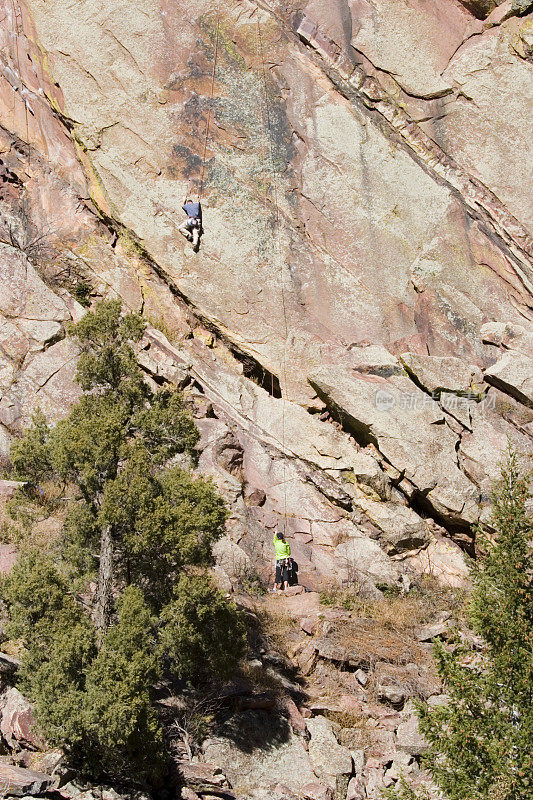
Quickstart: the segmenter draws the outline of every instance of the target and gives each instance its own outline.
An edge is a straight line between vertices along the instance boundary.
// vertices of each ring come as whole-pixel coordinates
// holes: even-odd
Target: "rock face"
[[[320,778],[332,783],[335,790],[337,783],[337,779],[346,776],[351,776],[353,767],[353,761],[350,751],[339,744],[333,732],[333,726],[331,722],[321,715],[307,721],[307,728],[311,736],[309,744],[309,759],[314,772]]]
[[[273,786],[277,783],[286,783],[297,790],[317,779],[310,766],[302,740],[294,735],[285,721],[267,712],[255,711],[244,711],[233,716],[222,729],[218,731],[217,737],[206,741],[203,747],[205,760],[212,763],[223,763],[227,765],[226,771],[233,787],[238,791],[249,792],[259,785]]]
[[[67,323],[84,313],[72,296],[117,296],[151,321],[138,358],[153,379],[186,388],[202,431],[200,467],[211,475],[233,509],[218,568],[221,585],[229,588],[253,569],[270,579],[272,531],[281,524],[289,536],[304,584],[315,589],[331,579],[396,582],[405,569],[436,570],[443,580],[460,583],[465,577],[457,550],[441,545],[443,534],[468,533],[477,519],[487,519],[490,490],[508,437],[523,455],[531,450],[532,236],[529,182],[532,159],[525,120],[532,84],[527,5],[448,1],[285,3],[282,10],[242,3],[186,2],[177,6],[162,0],[110,4],[2,0],[0,103],[0,207],[0,453],[6,460],[10,443],[38,405],[55,420],[79,397],[74,377],[76,350],[64,336]],[[203,189],[205,233],[199,253],[193,255],[177,232],[181,197]]]
[[[328,366],[310,375],[310,381],[320,395],[360,441],[373,443],[386,460],[417,490],[428,500],[439,514],[453,521],[474,520],[478,506],[478,493],[475,487],[458,468],[455,448],[459,438],[446,423],[443,411],[436,402],[411,384],[407,378],[396,377],[388,381],[378,377],[354,374],[345,368]]]
[[[35,796],[45,792],[50,787],[53,782],[50,776],[22,768],[11,765],[0,763],[0,789],[2,792],[2,796],[12,796],[16,797]]]
[[[533,360],[522,354],[507,352],[491,367],[485,372],[487,382],[499,388],[506,393],[514,397],[520,402],[529,407],[533,407]]]
[[[43,744],[36,730],[36,726],[30,704],[16,688],[10,687],[2,698],[2,707],[0,711],[0,733],[10,748],[24,746],[32,748],[38,748]]]
[[[0,0],[0,458],[7,463],[10,445],[39,405],[53,421],[65,415],[80,393],[74,379],[77,351],[65,334],[69,322],[81,318],[83,303],[102,296],[122,298],[125,308],[142,312],[149,323],[138,358],[150,381],[183,389],[201,430],[198,468],[211,476],[231,508],[226,537],[217,547],[217,580],[229,592],[258,572],[263,581],[272,579],[272,537],[277,528],[285,529],[305,587],[317,590],[335,581],[357,586],[371,594],[414,573],[429,573],[448,585],[463,585],[468,574],[458,543],[472,545],[473,525],[488,518],[490,492],[508,439],[524,458],[531,453],[533,333],[532,141],[527,124],[533,84],[531,3],[487,0],[289,0],[283,3],[145,0],[72,1]],[[385,729],[381,756],[350,779],[352,796],[375,797],[402,765],[390,756]],[[182,196],[202,192],[205,232],[199,252],[193,254],[178,232]],[[288,730],[279,734],[292,764],[309,764],[303,743]],[[397,705],[406,679],[382,668],[384,698]],[[310,647],[299,655],[303,669],[312,670],[319,655]],[[251,786],[253,756],[243,751],[242,773]],[[210,747],[230,754],[230,728]],[[316,785],[317,776],[302,765],[300,787]],[[3,544],[0,568],[8,571],[15,553]],[[420,746],[413,731],[406,730],[406,748]],[[257,720],[245,716],[233,722],[253,727]]]

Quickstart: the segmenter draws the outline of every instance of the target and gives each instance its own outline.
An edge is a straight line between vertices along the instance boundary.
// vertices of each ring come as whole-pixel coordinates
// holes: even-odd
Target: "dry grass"
[[[441,586],[435,579],[425,577],[420,579],[417,585],[407,595],[385,592],[384,598],[377,600],[368,600],[359,596],[356,589],[335,589],[321,595],[321,600],[324,605],[341,608],[353,612],[358,616],[374,620],[387,630],[399,633],[410,633],[417,626],[435,621],[440,613],[449,612],[457,619],[462,619],[467,595],[465,591]]]
[[[0,507],[0,542],[14,545],[19,551],[25,551],[37,548],[43,551],[48,551],[54,547],[61,533],[67,509],[61,507],[54,510],[32,509],[27,513],[26,511],[13,519],[3,503]]]
[[[423,653],[417,643],[403,633],[391,628],[382,621],[370,618],[360,618],[345,621],[338,623],[328,636],[329,640],[345,652],[348,658],[354,659],[370,668],[380,661],[401,665],[423,658]]]
[[[375,734],[374,729],[370,726],[368,717],[361,715],[351,714],[350,724],[342,725],[339,740],[340,744],[352,750],[366,750],[374,744],[375,738]],[[343,719],[342,713],[339,718]]]
[[[279,697],[288,694],[281,683],[279,678],[273,670],[262,667],[254,667],[245,661],[240,668],[240,675],[244,681],[248,684],[250,692],[257,694],[267,693]]]
[[[277,612],[269,611],[262,609],[257,612],[260,622],[261,630],[267,642],[270,649],[277,651],[286,655],[292,646],[301,638],[298,624],[295,621],[289,614],[281,611]]]
[[[340,670],[338,666],[331,662],[320,660],[310,678],[308,678],[307,691],[310,697],[317,701],[323,702],[327,705],[335,706],[339,704],[342,695],[350,695],[353,693],[354,681],[354,677],[352,673]]]

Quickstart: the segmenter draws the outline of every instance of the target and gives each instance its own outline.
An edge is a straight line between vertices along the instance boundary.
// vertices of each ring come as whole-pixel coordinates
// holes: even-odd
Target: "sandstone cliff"
[[[312,590],[344,581],[372,602],[388,584],[405,588],[423,572],[450,586],[462,586],[467,574],[462,551],[475,551],[473,524],[488,517],[489,494],[507,441],[529,459],[533,432],[533,346],[532,107],[533,16],[529,0],[183,0],[84,0],[0,0],[0,459],[7,464],[10,445],[38,406],[57,420],[79,396],[74,377],[77,351],[65,334],[68,321],[80,319],[85,301],[102,296],[117,297],[149,321],[138,357],[149,381],[183,388],[202,434],[198,468],[211,475],[232,509],[226,538],[217,545],[217,579],[228,592],[271,577],[271,539],[276,526],[286,529],[304,586]],[[308,678],[308,721],[290,700],[280,716],[267,716],[269,698],[244,704],[204,747],[204,763],[187,766],[186,780],[203,796],[233,796],[219,767],[254,797],[295,797],[287,788],[271,786],[281,763],[283,781],[309,798],[375,798],[405,770],[417,781],[418,757],[424,749],[408,699],[417,696],[443,702],[428,663],[428,639],[447,634],[448,616],[431,609],[420,629],[411,618],[400,632],[358,614],[322,608],[315,592],[284,600],[292,626],[285,655],[259,648],[249,666],[274,675],[296,700],[293,670]],[[177,232],[183,195],[202,191],[205,235],[199,253],[193,253]],[[28,747],[30,710],[26,701],[9,688],[0,714],[4,739]],[[22,794],[45,792],[49,773],[57,761],[4,766],[2,776]],[[341,710],[372,729],[371,740],[343,741],[348,726],[330,721]],[[253,742],[258,724],[269,739],[263,760],[251,746],[234,749],[236,732]],[[366,651],[347,661],[345,635],[359,636],[362,624]],[[0,571],[12,566],[13,547],[0,551]],[[6,655],[1,672],[16,669]],[[336,697],[324,700],[333,679]]]
[[[237,1],[85,3],[3,0],[0,55],[1,357],[0,447],[3,456],[37,404],[53,417],[61,416],[78,393],[72,381],[77,353],[64,337],[65,323],[83,313],[75,292],[117,296],[151,322],[139,358],[152,380],[183,386],[194,405],[203,436],[200,466],[213,476],[233,508],[226,541],[219,548],[219,576],[226,585],[251,563],[268,577],[272,529],[284,524],[308,587],[357,574],[362,583],[395,582],[405,569],[430,570],[457,584],[465,573],[455,542],[471,548],[473,523],[485,516],[498,461],[509,438],[521,453],[530,453],[533,413],[531,166],[530,132],[532,19],[524,3],[394,2]],[[183,194],[203,190],[205,236],[196,255],[177,233]]]

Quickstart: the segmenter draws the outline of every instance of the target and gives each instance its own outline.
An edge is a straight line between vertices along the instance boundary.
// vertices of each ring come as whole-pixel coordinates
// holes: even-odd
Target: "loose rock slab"
[[[26,795],[36,796],[48,790],[53,783],[53,779],[47,775],[11,765],[0,763],[0,796],[4,797],[8,796],[23,797]]]

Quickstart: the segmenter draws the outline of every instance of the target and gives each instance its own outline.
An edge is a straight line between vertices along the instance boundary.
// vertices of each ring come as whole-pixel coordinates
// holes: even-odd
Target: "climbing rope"
[[[273,200],[275,233],[273,238],[275,258],[277,263],[284,324],[284,332],[283,355],[280,372],[280,384],[287,390],[287,350],[288,328],[284,281],[284,276],[280,237],[281,232],[279,223],[280,219],[276,173],[276,166],[274,152],[270,110],[268,94],[268,86],[260,21],[258,18],[257,27],[258,48],[261,64],[264,99],[264,109],[261,101],[261,121],[263,140],[265,140],[265,120],[268,133],[268,138],[271,167],[271,178],[273,193]],[[283,531],[286,536],[287,518],[287,494],[286,457],[283,461],[283,486],[284,498]],[[282,392],[282,449],[285,456],[286,423],[285,418],[285,399]],[[272,395],[274,394],[272,377]],[[267,190],[265,181],[265,196]]]
[[[25,87],[22,76],[20,64],[19,43],[19,38],[24,34],[23,19],[20,8],[15,5],[15,0],[11,0],[11,4],[13,12],[13,16],[15,36],[15,58],[17,70],[17,75],[21,83],[20,94],[21,101],[24,105],[25,113],[26,139],[28,150],[28,157],[29,165],[31,168],[31,151],[29,139],[28,105],[23,93]],[[13,134],[16,135],[16,90],[14,87],[13,123]]]
[[[206,126],[205,138],[200,177],[199,193],[198,196],[200,200],[203,193],[205,169],[209,137],[210,133],[211,121],[213,110],[213,102],[217,63],[219,42],[220,20],[220,10],[217,16],[215,46],[211,84],[210,95],[210,101]]]
[[[198,193],[198,200],[200,201],[203,195],[205,172],[205,168],[207,157],[207,152],[211,126],[211,122],[213,111],[213,102],[216,74],[219,45],[220,23],[220,10],[217,15],[215,42],[215,46],[209,98],[209,106],[205,132],[203,153],[202,157]],[[160,213],[175,225],[174,219],[163,209],[159,209],[158,213]],[[191,186],[196,180],[190,177],[187,186],[187,196]]]

